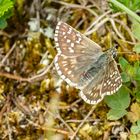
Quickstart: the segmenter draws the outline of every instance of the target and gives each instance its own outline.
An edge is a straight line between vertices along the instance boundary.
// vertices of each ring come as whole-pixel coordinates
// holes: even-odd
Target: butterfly
[[[80,95],[81,97],[86,103],[91,104],[96,104],[100,102],[103,98],[106,95],[110,95],[118,91],[122,84],[122,80],[119,71],[117,67],[117,63],[115,62],[114,57],[115,57],[117,52],[116,48],[113,47],[104,52],[102,50],[100,46],[76,30],[66,23],[61,21],[59,21],[56,27],[54,38],[57,51],[58,52],[55,58],[54,63],[57,71],[61,78],[66,81],[69,85],[74,87],[80,89]]]

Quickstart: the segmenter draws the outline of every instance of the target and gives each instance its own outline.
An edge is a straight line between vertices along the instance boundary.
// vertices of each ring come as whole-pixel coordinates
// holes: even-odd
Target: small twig
[[[88,11],[96,17],[98,16],[97,13],[96,13],[92,10],[90,8],[89,9],[87,5],[86,7],[81,5],[76,4],[72,4],[60,1],[52,0],[53,2],[61,4],[72,8],[79,8],[84,9]]]
[[[113,19],[109,18],[111,19],[109,19],[111,23],[114,30],[119,37],[123,40],[125,40],[125,38],[123,36],[118,30]]]
[[[77,103],[81,102],[82,99],[81,98],[77,100],[76,101],[69,105],[63,106],[59,106],[59,109],[69,109],[76,105]]]
[[[48,110],[48,113],[53,116],[53,117],[58,119],[69,129],[71,133],[75,133],[74,132],[70,126],[64,121],[62,117],[58,114],[56,116]]]
[[[28,122],[34,126],[39,128],[45,131],[50,131],[63,134],[64,135],[69,135],[69,132],[62,130],[54,128],[45,127],[41,126],[30,120],[26,118]]]
[[[54,61],[54,59],[49,66],[46,66],[45,70],[43,70],[45,71],[40,74],[34,76],[28,79],[28,81],[33,82],[31,81],[37,80],[45,75],[50,69],[53,65]]]
[[[14,98],[12,95],[12,101],[18,109],[24,113],[24,114],[29,116],[33,116],[32,112],[31,111],[28,106],[25,105],[19,98],[15,96]],[[15,95],[16,95],[16,94],[15,93]]]
[[[109,19],[108,17],[106,18],[105,18],[99,23],[95,26],[96,27],[91,30],[85,33],[85,35],[89,35],[96,31],[103,25],[110,20]]]
[[[8,116],[6,114],[6,119],[8,130],[8,136],[9,140],[13,140],[12,136],[12,132],[9,122]]]
[[[96,104],[95,106],[92,106],[91,110],[89,112],[82,122],[80,124],[76,130],[73,134],[71,138],[69,139],[72,140],[73,140],[78,132],[79,130],[86,121],[88,118],[92,113],[95,109],[96,108]]]
[[[122,52],[117,52],[117,54],[134,54],[134,52],[124,52],[120,51]]]
[[[15,48],[17,44],[15,43],[9,51],[2,60],[0,64],[0,68],[1,67],[10,55],[13,51]]]
[[[113,18],[117,17],[124,14],[126,13],[119,12],[111,15],[109,15]]]
[[[42,57],[40,61],[40,64],[42,64],[44,59],[48,57],[47,56],[49,52],[47,50],[44,55]],[[46,68],[45,66],[44,68],[38,71],[39,74],[43,72]]]
[[[28,82],[30,82],[28,78],[23,78],[19,76],[7,73],[0,72],[0,77],[5,77],[11,79],[13,79],[18,81],[22,81],[23,83],[23,81]]]
[[[136,43],[136,41],[131,31],[128,26],[124,24],[124,23],[117,19],[114,19],[114,21],[118,23],[124,27],[125,29],[129,34],[133,42]]]
[[[8,94],[6,101],[4,105],[0,111],[0,125],[1,125],[3,114],[7,109],[10,105],[10,95]]]
[[[132,42],[125,40],[120,40],[122,41],[129,44],[134,45],[138,44],[136,42]]]
[[[35,7],[36,10],[36,14],[37,24],[37,28],[38,32],[40,28],[40,14],[39,9],[41,9],[40,5],[41,7],[40,2],[41,1],[37,0],[35,4],[36,8]]]
[[[23,78],[19,76],[7,73],[0,72],[0,76],[12,79],[19,81],[25,82],[29,82],[32,83],[30,82],[39,80],[39,78],[43,77],[50,69],[53,65],[53,60],[52,63],[48,66],[45,68],[44,72],[43,72],[40,74],[34,76],[30,78]]]
[[[59,113],[58,118],[68,129],[69,129],[71,133],[74,133],[73,129],[69,126],[65,120],[60,116],[60,115]]]
[[[101,140],[108,140],[109,138],[110,133],[108,129],[107,131],[105,131],[103,135],[103,139]]]
[[[84,120],[76,120],[72,119],[70,120],[66,120],[67,123],[80,123]],[[100,120],[98,119],[89,119],[84,122],[100,122]]]
[[[75,27],[75,29],[79,28],[80,26],[81,24],[82,26],[82,22],[83,24],[86,19],[81,19]]]
[[[89,35],[96,31],[97,30],[104,24],[108,21],[110,21],[112,25],[112,26],[114,29],[116,33],[121,39],[125,41],[125,39],[118,30],[115,24],[114,20],[117,20],[115,19],[113,20],[112,18],[114,17],[116,17],[120,15],[121,15],[121,13],[117,13],[110,16],[113,17],[111,18],[107,17],[105,18],[103,18],[111,12],[111,11],[112,10],[108,11],[99,17],[98,16],[97,20],[95,20],[85,32],[85,35]],[[122,26],[124,26],[126,30],[127,30],[131,37],[134,43],[134,41],[135,41],[133,36],[132,36],[131,32],[127,27],[122,24]],[[101,21],[100,23],[98,22]],[[92,27],[95,26],[94,28]],[[94,29],[91,29],[92,28]]]
[[[42,61],[48,56],[49,52],[47,50],[44,55],[43,53],[43,55],[40,61],[40,64],[44,62]]]
[[[112,11],[110,10],[106,12],[105,13],[98,17],[96,18],[98,19],[94,20],[92,24],[86,29],[85,34],[87,32],[92,28],[101,20]]]
[[[0,30],[0,36],[5,36],[9,38],[11,38],[11,36],[6,32],[2,30]]]
[[[127,49],[126,45],[122,44],[124,45],[122,45],[121,41],[124,41],[124,40],[119,41],[121,40],[117,38],[119,37],[113,32],[112,35],[114,39],[115,41],[116,39],[116,41],[122,48],[124,52],[129,52],[128,47]],[[126,42],[127,41],[125,41],[125,42]],[[134,44],[133,43],[133,45],[134,45]]]

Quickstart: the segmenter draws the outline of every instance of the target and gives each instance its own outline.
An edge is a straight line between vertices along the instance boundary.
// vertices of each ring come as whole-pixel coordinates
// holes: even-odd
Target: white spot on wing
[[[67,66],[67,63],[66,63],[62,65],[65,66],[63,67]]]
[[[70,48],[69,49],[70,53],[74,53],[74,50]]]
[[[71,77],[74,77],[73,73],[72,75],[71,73]]]
[[[59,53],[61,53],[61,49],[57,47],[58,54]]]
[[[60,44],[56,42],[55,44],[58,48],[59,45]]]
[[[58,63],[55,63],[55,66],[58,67]]]
[[[66,42],[69,43],[72,41],[69,39],[68,38]]]
[[[72,30],[70,27],[67,33],[70,34],[71,34]]]
[[[58,24],[56,27],[57,31],[59,28]]]
[[[74,47],[74,43],[72,41],[71,46],[72,47]]]
[[[97,102],[92,100],[90,103],[91,104],[96,104]]]
[[[62,75],[62,72],[59,70],[57,71],[59,75]]]
[[[58,41],[58,38],[56,37],[53,38],[55,39],[53,40]]]
[[[67,32],[62,32],[63,35],[67,34],[65,33]]]
[[[62,64],[67,64],[67,61],[62,61]]]
[[[57,26],[61,25],[62,22],[60,20],[57,24]]]
[[[77,87],[77,84],[72,82],[71,81],[70,79],[66,78],[65,80],[70,86]]]
[[[63,81],[66,77],[63,75],[61,75],[61,79],[62,77]]]
[[[69,76],[72,72],[73,71],[68,71]]]
[[[121,77],[117,77],[115,80],[116,83],[118,80],[121,80]]]
[[[65,68],[65,71],[69,70],[67,69],[69,68]]]
[[[58,34],[59,31],[57,30],[55,30],[55,34]]]
[[[111,83],[111,81],[109,81],[108,84],[109,86]]]
[[[87,99],[87,98],[83,92],[81,91],[80,90],[80,95],[81,97],[86,103],[91,104],[96,104],[102,100],[103,98],[98,99],[100,100],[94,101],[96,100],[91,100]]]

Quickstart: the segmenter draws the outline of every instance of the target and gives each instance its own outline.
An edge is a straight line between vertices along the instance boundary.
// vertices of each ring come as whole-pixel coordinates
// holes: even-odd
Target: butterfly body
[[[112,48],[106,51],[107,52],[102,52],[102,50],[100,46],[83,35],[67,24],[61,21],[57,24],[54,38],[55,40],[56,48],[58,52],[57,56],[55,58],[55,66],[59,75],[60,75],[62,79],[72,86],[76,87],[76,88],[80,89],[80,95],[84,101],[90,104],[95,104],[101,101],[105,95],[110,95],[116,92],[121,86],[121,78],[115,61],[113,57],[116,56],[116,49]]]
[[[101,55],[97,60],[98,61],[93,62],[89,67],[90,68],[88,68],[83,72],[81,76],[80,83],[83,83],[84,80],[89,80],[89,81],[95,77],[95,75],[97,75],[100,71],[100,70],[104,69],[105,65],[106,67],[107,60],[107,56],[105,53]]]

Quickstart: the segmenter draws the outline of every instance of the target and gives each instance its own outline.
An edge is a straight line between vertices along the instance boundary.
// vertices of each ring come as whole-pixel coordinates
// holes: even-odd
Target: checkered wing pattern
[[[122,82],[121,77],[116,64],[115,60],[112,57],[110,61],[107,66],[105,66],[101,69],[99,71],[91,81],[81,89],[80,94],[81,98],[86,102],[90,104],[96,104],[102,100],[105,95],[110,95],[118,91],[122,84]]]
[[[119,72],[117,68],[117,65],[112,55],[114,53],[111,49],[107,52],[102,52],[101,47],[97,44],[86,37],[67,24],[61,21],[57,24],[54,37],[56,46],[58,53],[55,58],[55,66],[59,75],[60,75],[62,79],[66,81],[70,85],[80,89],[80,95],[83,99],[86,102],[90,104],[95,104],[102,100],[105,95],[110,95],[116,92],[121,86],[121,78]]]
[[[63,22],[59,21],[56,27],[54,38],[56,46],[56,48],[58,52],[57,56],[55,58],[55,65],[58,73],[61,77],[64,80],[69,84],[78,88],[80,88],[79,85],[79,83],[81,76],[88,68],[89,70],[90,65],[96,61],[97,61],[98,57],[103,53],[100,46],[89,39],[73,28],[67,24]],[[83,82],[80,86],[82,86],[86,83]]]

